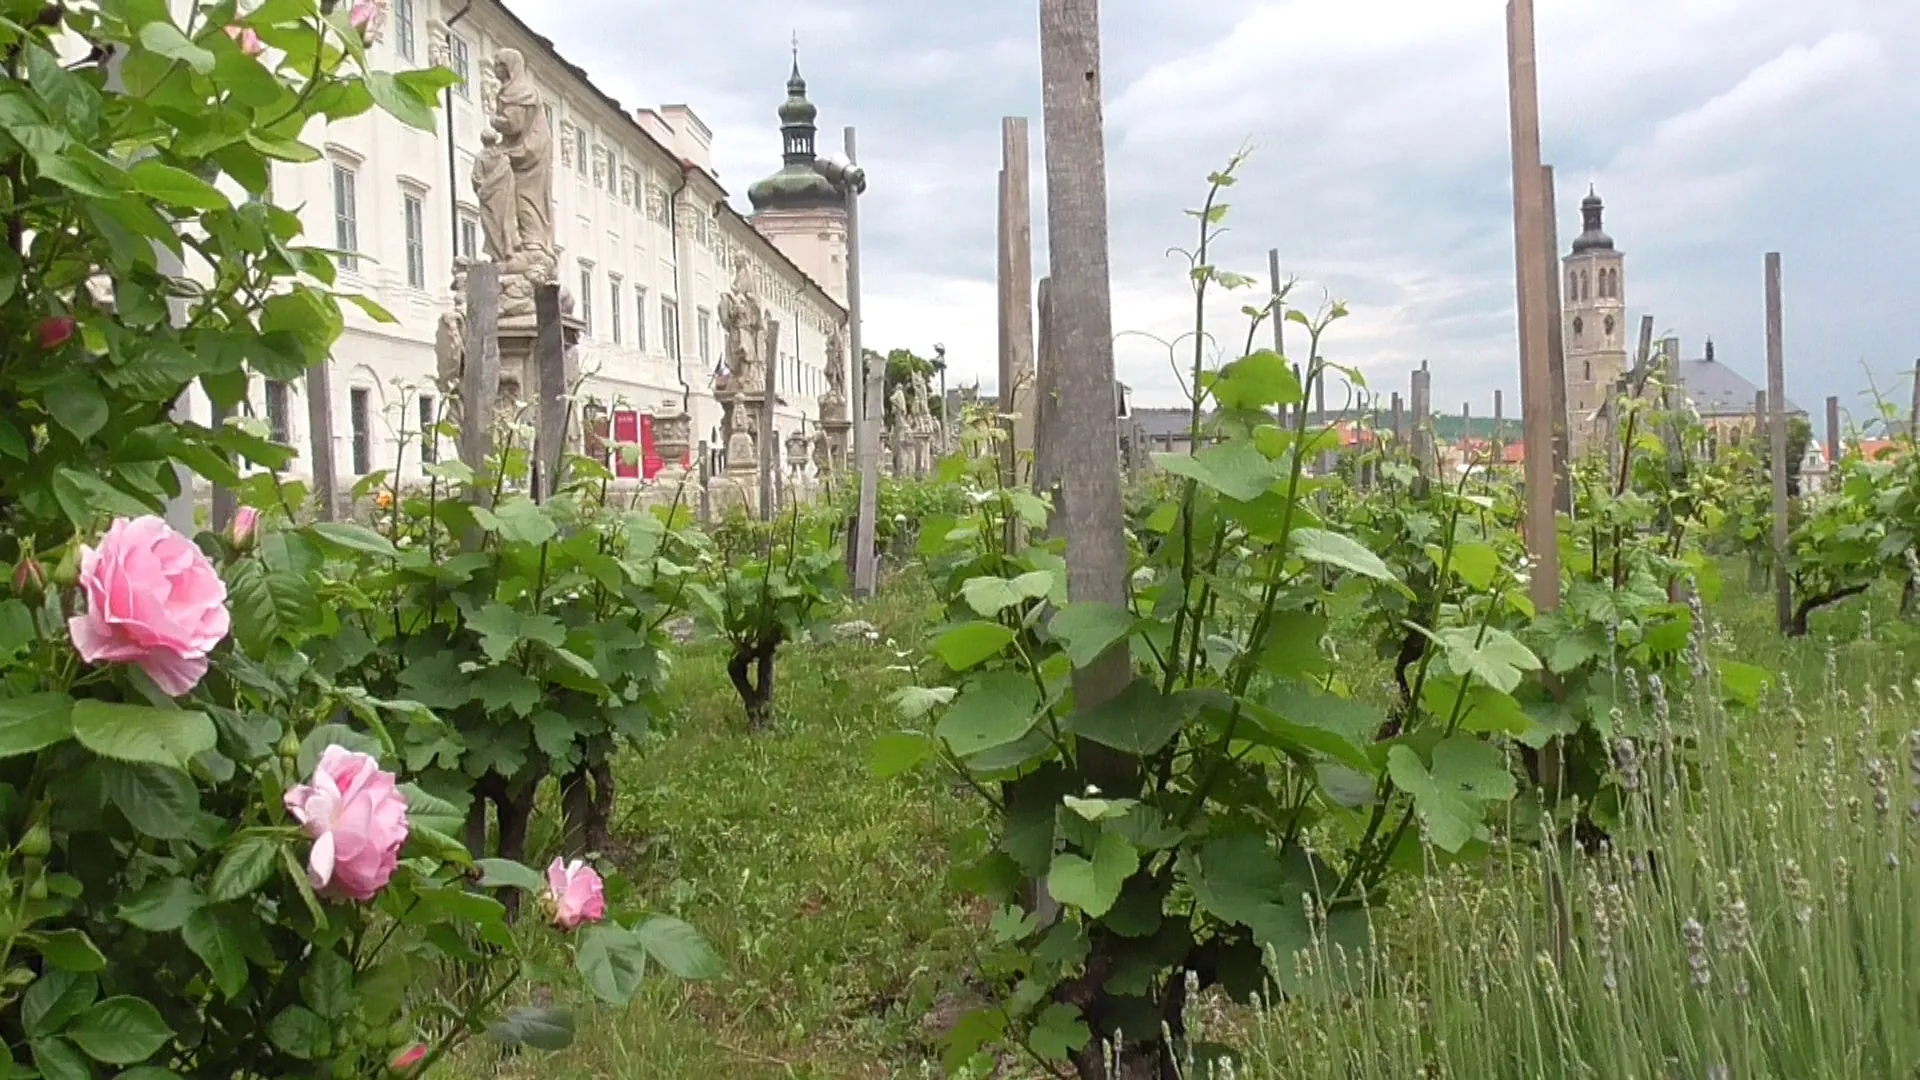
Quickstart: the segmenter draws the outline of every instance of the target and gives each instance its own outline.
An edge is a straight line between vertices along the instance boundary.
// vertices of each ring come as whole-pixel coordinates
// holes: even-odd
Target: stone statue
[[[828,386],[828,399],[836,401],[844,401],[846,396],[846,339],[842,328],[836,326],[829,334],[826,345],[825,376]]]
[[[822,431],[813,436],[811,453],[812,461],[818,476],[822,478],[827,477],[833,473],[831,449],[827,435]]]
[[[924,373],[916,371],[912,374],[911,384],[912,418],[914,430],[922,432],[930,431],[933,425],[929,404],[930,390]]]
[[[554,269],[553,188],[553,142],[538,89],[527,70],[523,54],[509,47],[496,54],[494,65],[502,83],[497,98],[498,111],[490,123],[500,136],[511,165],[515,198],[516,247],[510,262],[512,269],[540,283],[550,280]]]
[[[436,360],[436,382],[443,395],[450,396],[456,395],[460,389],[466,356],[466,287],[469,263],[464,257],[455,260],[455,272],[451,285],[452,307],[440,316],[436,328],[435,344]]]
[[[753,416],[740,394],[736,391],[728,417],[729,426],[726,452],[728,473],[749,473],[757,471],[758,462],[752,427]]]
[[[912,413],[905,387],[896,385],[889,395],[890,416],[889,427],[890,431],[905,431],[910,429],[912,421]]]
[[[489,128],[481,136],[483,148],[474,161],[472,168],[472,185],[477,198],[486,254],[496,263],[507,264],[519,246],[514,171],[507,152],[501,145],[501,134]]]
[[[764,355],[766,323],[764,310],[753,283],[746,256],[742,253],[734,261],[735,272],[732,288],[720,299],[720,318],[726,334],[726,353],[731,385],[748,394],[761,394],[767,380]]]

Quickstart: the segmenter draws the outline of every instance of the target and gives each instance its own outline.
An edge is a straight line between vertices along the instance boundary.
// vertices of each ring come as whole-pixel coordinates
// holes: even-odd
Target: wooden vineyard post
[[[1530,593],[1538,611],[1556,610],[1561,596],[1550,358],[1549,267],[1545,261],[1548,242],[1541,216],[1546,202],[1541,191],[1540,129],[1533,0],[1510,0],[1508,10],[1510,107],[1515,213],[1515,242],[1526,456],[1527,542],[1531,562]]]
[[[853,593],[858,598],[873,597],[877,587],[877,567],[874,552],[879,476],[877,416],[883,407],[884,373],[879,394],[871,380],[866,379],[861,300],[861,277],[858,184],[848,188],[848,255],[847,268],[849,352],[852,378],[859,385],[853,396],[855,454],[860,476],[859,503],[851,541],[855,546],[853,561]],[[858,163],[855,128],[848,126],[844,134],[845,153],[849,163]]]
[[[1558,513],[1571,516],[1573,510],[1570,472],[1571,464],[1570,421],[1567,399],[1562,295],[1557,265],[1559,257],[1554,166],[1545,165],[1541,168],[1546,269],[1543,279],[1547,289],[1548,366],[1553,428],[1555,493],[1554,504]]]
[[[1783,308],[1781,255],[1773,251],[1765,256],[1766,354],[1768,373],[1768,420],[1771,442],[1772,498],[1772,544],[1774,555],[1776,602],[1779,626],[1784,633],[1792,627],[1792,577],[1788,571],[1789,503],[1787,448],[1787,404],[1784,381]]]
[[[483,476],[493,452],[494,421],[499,393],[501,362],[498,333],[498,318],[500,302],[499,268],[496,264],[482,263],[471,267],[468,277],[468,320],[465,359],[460,385],[460,422],[457,455],[479,477]],[[484,503],[492,485],[477,479],[472,496],[477,503]]]
[[[562,320],[560,287],[556,281],[537,286],[534,294],[536,331],[532,361],[532,381],[535,394],[535,441],[533,459],[533,498],[543,503],[560,490],[565,482],[570,388],[567,384],[565,332]]]
[[[1024,117],[1004,117],[1002,122],[1003,158],[1000,221],[1000,321],[999,406],[1003,415],[1013,415],[1002,457],[1003,481],[1010,486],[1025,486],[1021,464],[1035,449],[1032,231],[1029,121]]]
[[[777,475],[780,448],[776,444],[774,409],[778,400],[777,394],[778,364],[781,325],[778,320],[770,319],[765,331],[765,378],[762,390],[764,396],[755,434],[758,474],[759,519],[767,523],[779,516]]]
[[[1840,402],[1839,396],[1829,396],[1826,401],[1826,453],[1830,483],[1839,465],[1841,450]]]

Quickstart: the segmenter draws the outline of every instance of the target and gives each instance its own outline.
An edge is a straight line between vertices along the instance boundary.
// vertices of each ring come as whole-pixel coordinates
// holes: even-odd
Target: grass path
[[[495,1075],[507,1078],[858,1078],[918,1074],[918,1063],[907,1061],[928,1006],[968,965],[968,913],[948,897],[943,874],[950,841],[981,819],[980,807],[926,776],[879,783],[867,768],[868,751],[877,736],[898,726],[886,696],[907,681],[887,635],[911,639],[919,619],[913,596],[856,614],[880,624],[879,642],[809,643],[783,649],[779,663],[776,731],[749,738],[718,648],[698,644],[677,655],[671,694],[678,707],[670,728],[648,753],[622,763],[615,859],[646,906],[677,915],[696,925],[726,958],[728,974],[704,985],[655,978],[652,991],[625,1013],[580,1003],[576,1048],[557,1056],[511,1062]]]

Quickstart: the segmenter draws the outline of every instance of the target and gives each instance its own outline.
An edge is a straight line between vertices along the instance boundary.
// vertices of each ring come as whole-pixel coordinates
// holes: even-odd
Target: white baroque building
[[[433,132],[414,129],[379,111],[309,130],[306,141],[324,151],[322,162],[274,166],[274,200],[302,216],[309,242],[341,250],[338,290],[365,294],[398,320],[384,325],[346,304],[347,328],[331,356],[332,449],[342,489],[371,472],[397,469],[402,482],[421,477],[423,419],[437,414],[435,327],[450,303],[453,260],[483,257],[478,212],[469,174],[485,126],[492,57],[503,48],[520,50],[544,95],[556,142],[554,216],[561,280],[585,329],[577,351],[585,398],[610,413],[613,440],[639,444],[654,415],[690,413],[694,439],[723,444],[713,380],[724,353],[718,309],[737,255],[745,255],[770,319],[778,321],[776,448],[797,428],[815,431],[828,335],[845,322],[845,209],[811,206],[812,231],[798,232],[780,204],[767,207],[767,235],[731,206],[712,169],[712,133],[687,104],[628,110],[497,0],[389,0],[372,56],[376,66],[397,71],[443,62],[465,81],[446,95]],[[279,440],[301,449],[293,471],[308,475],[312,442],[302,384],[254,385],[250,407]],[[793,97],[805,98],[796,67],[785,107],[787,174],[796,161]],[[813,108],[804,109],[804,155],[811,164]],[[623,476],[654,470],[615,459]],[[204,419],[211,409],[200,399],[193,410]]]

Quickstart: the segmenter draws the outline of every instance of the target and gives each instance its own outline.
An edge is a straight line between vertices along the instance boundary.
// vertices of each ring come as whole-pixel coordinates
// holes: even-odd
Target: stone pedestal
[[[887,444],[890,451],[891,476],[903,478],[913,474],[913,454],[910,436],[897,427],[887,433]]]
[[[852,425],[850,421],[843,419],[836,422],[823,420],[824,433],[821,437],[824,441],[826,453],[826,463],[822,468],[822,475],[842,476],[850,474],[850,440]],[[816,453],[816,465],[820,458]]]
[[[501,360],[500,397],[503,409],[512,401],[523,405],[535,403],[537,395],[537,363],[535,356],[537,329],[530,323],[502,325],[498,334]],[[579,374],[575,348],[585,329],[585,323],[570,316],[562,319],[563,335],[566,351],[566,381],[570,388],[578,382]]]
[[[932,473],[934,457],[932,444],[933,434],[930,429],[923,429],[911,435],[914,463],[914,476],[925,477]]]

